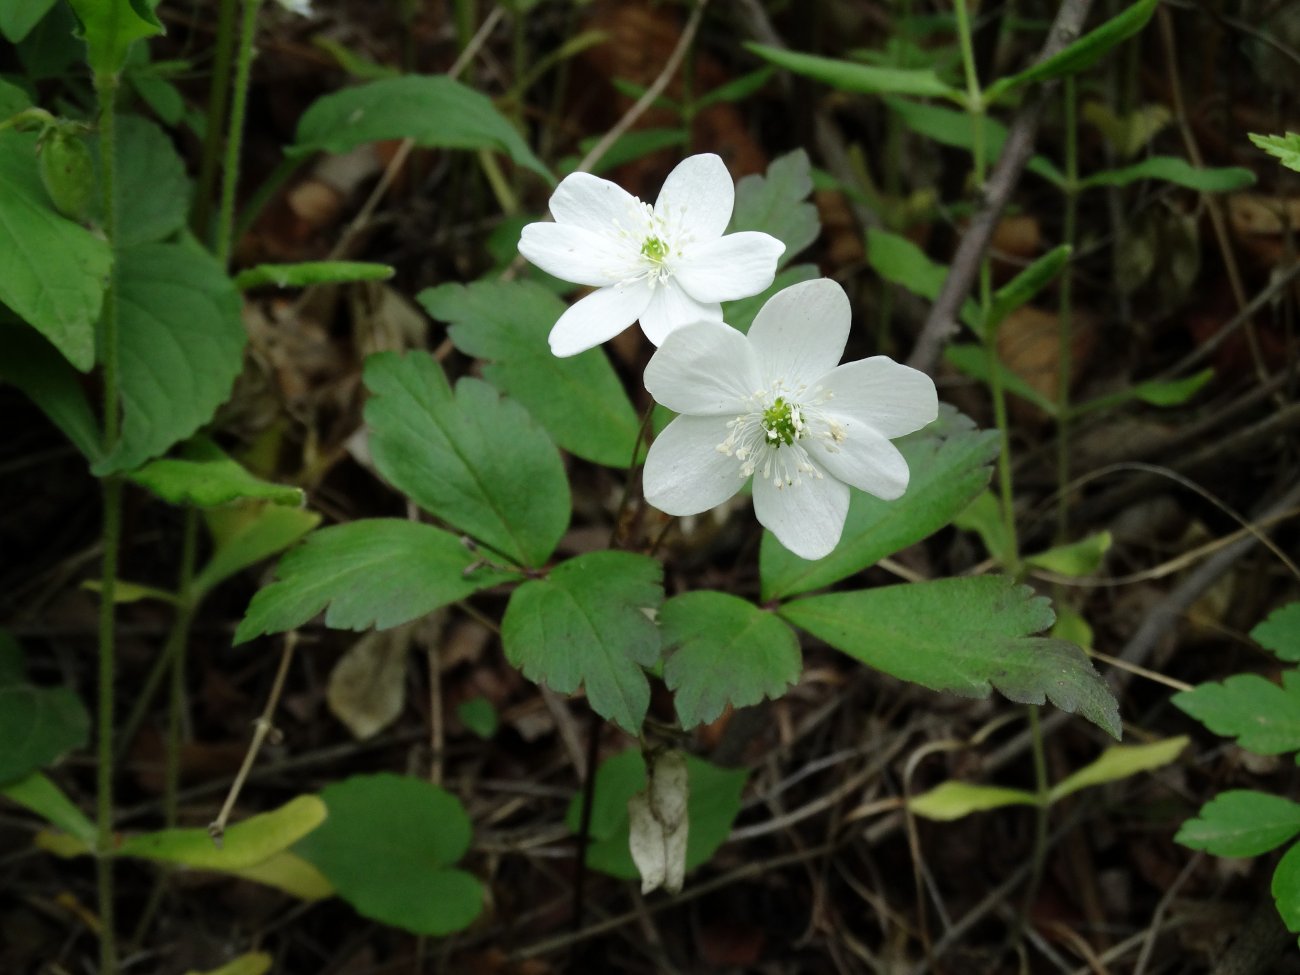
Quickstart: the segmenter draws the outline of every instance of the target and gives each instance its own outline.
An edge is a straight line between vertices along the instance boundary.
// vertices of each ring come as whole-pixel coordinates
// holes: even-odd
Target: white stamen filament
[[[657,213],[654,206],[634,197],[625,221],[611,220],[619,246],[611,256],[616,263],[607,272],[619,278],[620,286],[625,286],[644,279],[652,290],[672,278],[674,262],[682,258],[686,247],[695,241],[695,234],[684,232],[686,206],[682,205],[671,212]],[[638,229],[631,231],[625,228],[629,225]]]
[[[820,480],[824,474],[812,461],[807,448],[816,441],[828,452],[837,452],[846,435],[843,425],[824,410],[825,403],[832,398],[831,392],[819,386],[810,390],[805,385],[788,392],[783,380],[774,380],[767,390],[758,390],[745,398],[749,409],[727,422],[728,437],[714,449],[723,454],[734,457],[740,462],[738,477],[758,476],[772,480],[778,489],[801,485],[803,474]]]

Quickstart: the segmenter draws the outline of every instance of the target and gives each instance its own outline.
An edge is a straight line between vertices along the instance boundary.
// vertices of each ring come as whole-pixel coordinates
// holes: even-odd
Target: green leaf
[[[1275,870],[1271,885],[1271,892],[1275,900],[1276,906],[1288,930],[1294,933],[1300,932],[1300,844],[1293,847],[1284,854]]]
[[[934,689],[974,697],[986,697],[991,685],[1015,702],[1041,704],[1046,698],[1067,712],[1076,712],[1118,739],[1121,731],[1117,703],[1080,648],[1062,640],[1030,636],[1048,628],[1055,619],[1048,600],[1004,577],[965,577],[814,596],[783,605],[779,612],[789,621],[850,656],[894,676]]]
[[[340,893],[362,916],[418,934],[440,936],[464,929],[480,914],[485,892],[473,875],[450,867],[468,851],[473,827],[459,800],[448,792],[424,780],[390,774],[356,775],[322,789],[321,796],[330,812],[324,824],[297,844],[294,851],[318,867]]]
[[[117,250],[170,237],[186,223],[193,184],[187,175],[185,165],[166,132],[150,120],[135,115],[120,115],[116,121],[117,155],[115,173],[115,191],[118,219],[118,232],[113,244]],[[93,142],[94,156],[99,160],[100,146],[97,139]],[[100,199],[97,193],[95,211],[102,221]]]
[[[38,175],[35,153],[36,135],[5,131],[0,133],[0,252],[6,255],[0,279],[0,300],[47,338],[76,369],[86,372],[95,364],[95,324],[99,315],[113,254],[106,242],[78,224],[60,215],[52,206]]]
[[[326,804],[316,795],[300,795],[275,810],[253,816],[226,829],[218,845],[205,828],[176,828],[135,835],[124,840],[114,851],[115,855],[136,857],[186,866],[191,868],[230,871],[255,865],[290,847],[319,827],[326,818]]]
[[[888,94],[946,98],[960,104],[964,97],[961,92],[944,83],[932,69],[908,69],[881,67],[805,54],[746,41],[744,46],[752,53],[786,70],[824,83],[841,91],[862,94]]]
[[[165,33],[165,29],[154,12],[158,0],[68,0],[79,22],[78,36],[85,40],[87,47],[87,62],[94,75],[115,75],[124,65],[129,48],[136,41]]]
[[[786,246],[777,267],[782,267],[811,244],[821,231],[816,207],[808,199],[813,189],[809,159],[804,149],[798,149],[771,161],[765,176],[755,174],[744,177],[737,183],[730,232],[761,231],[781,240]]]
[[[1293,602],[1275,611],[1264,621],[1251,630],[1250,635],[1259,645],[1271,651],[1281,659],[1291,662],[1300,662],[1300,602]]]
[[[13,45],[23,40],[36,24],[41,21],[58,0],[21,0],[17,2],[0,4],[0,34]],[[0,120],[7,116],[0,112]]]
[[[449,337],[464,354],[491,361],[483,369],[483,377],[504,393],[521,402],[560,447],[577,456],[606,466],[626,468],[632,460],[640,424],[621,382],[602,349],[596,348],[566,359],[552,355],[546,337],[567,306],[538,283],[479,281],[469,285],[449,284],[422,291],[417,298],[433,318],[450,323]]]
[[[25,777],[42,767],[51,764],[67,751],[86,745],[89,728],[89,716],[75,693],[63,687],[39,687],[23,681],[23,654],[16,641],[6,632],[0,630],[0,743],[0,784],[6,784]]]
[[[947,266],[934,262],[916,245],[905,237],[872,226],[867,232],[867,257],[869,265],[885,280],[931,301],[937,297],[949,272]],[[969,298],[963,304],[960,316],[962,321],[974,329],[978,326],[980,316],[976,304]]]
[[[1219,735],[1237,738],[1240,747],[1262,755],[1278,754],[1300,749],[1300,671],[1288,670],[1282,674],[1282,687],[1256,674],[1236,674],[1221,683],[1211,682],[1201,684],[1189,691],[1183,691],[1173,696],[1172,703]]]
[[[124,414],[121,439],[116,450],[93,468],[99,476],[135,469],[205,425],[229,395],[242,366],[246,334],[242,322],[239,295],[217,261],[204,251],[177,244],[146,244],[118,252],[120,384]]]
[[[1004,521],[998,499],[990,489],[976,496],[969,506],[953,519],[953,525],[963,530],[977,532],[989,555],[1000,565],[1007,565],[1011,559],[1013,543]]]
[[[465,727],[481,739],[488,740],[494,736],[499,724],[498,716],[490,701],[486,697],[479,696],[461,702],[457,708],[457,717]]]
[[[0,786],[0,794],[42,817],[55,826],[92,848],[97,841],[97,827],[52,781],[39,772],[33,772],[25,777]]]
[[[900,499],[886,502],[854,489],[840,543],[831,554],[817,561],[805,561],[781,546],[771,534],[765,531],[760,550],[760,568],[763,600],[783,599],[835,583],[925,538],[951,522],[989,482],[1000,442],[996,431],[977,431],[969,419],[945,405],[938,420],[925,429],[895,441],[910,470],[909,488]]]
[[[1148,145],[1172,120],[1172,113],[1165,105],[1156,103],[1137,106],[1124,115],[1118,115],[1107,105],[1101,102],[1091,101],[1082,105],[1081,116],[1098,129],[1106,140],[1121,158],[1132,158]]]
[[[787,267],[777,273],[771,286],[759,294],[745,298],[723,303],[723,318],[725,322],[740,331],[747,332],[758,312],[774,294],[796,283],[820,277],[820,270],[815,264],[799,264]]]
[[[1032,299],[1058,275],[1069,263],[1073,248],[1067,244],[1063,244],[1037,259],[1021,271],[1009,282],[994,293],[990,307],[980,330],[980,334],[988,334],[995,329],[1014,311]]]
[[[1208,368],[1179,380],[1161,381],[1152,380],[1139,383],[1130,390],[1131,394],[1141,400],[1155,406],[1168,407],[1181,405],[1189,400],[1214,378],[1214,369]]]
[[[1102,531],[1071,543],[1063,544],[1025,558],[1025,564],[1059,575],[1075,578],[1094,575],[1101,566],[1105,553],[1109,550],[1112,540],[1109,531]]]
[[[738,102],[756,93],[768,82],[775,72],[774,68],[765,66],[737,77],[711,90],[695,100],[694,107],[696,112],[712,105],[727,102]]]
[[[647,785],[645,761],[639,749],[630,749],[602,762],[596,773],[590,834],[592,841],[586,851],[586,866],[622,879],[635,879],[640,876],[629,852],[628,800]],[[689,822],[686,861],[688,871],[706,862],[726,839],[740,807],[740,797],[749,773],[743,769],[723,769],[691,755],[685,755],[689,789],[687,807]],[[565,820],[570,831],[578,833],[581,816],[581,798],[578,794],[569,805]]]
[[[571,500],[562,461],[552,442],[517,401],[502,398],[492,386],[471,378],[460,379],[453,397],[441,367],[428,353],[414,352],[406,356],[383,352],[367,358],[363,380],[373,396],[364,409],[371,432],[371,448],[377,469],[394,486],[430,512],[521,565],[540,566],[548,559],[569,523]]]
[[[192,584],[193,592],[200,598],[220,583],[245,569],[287,548],[316,527],[322,518],[317,513],[264,501],[255,500],[205,512],[207,524],[214,538],[215,548],[208,562],[196,575]]]
[[[181,446],[178,457],[153,461],[126,476],[129,480],[147,489],[171,504],[213,507],[247,499],[259,499],[282,505],[301,505],[305,496],[301,488],[263,481],[229,456],[207,437],[197,436]]]
[[[101,435],[97,419],[88,402],[78,375],[69,363],[45,338],[24,326],[0,321],[0,380],[13,384],[32,400],[86,457],[93,461],[101,456]]]
[[[0,78],[0,122],[3,122],[31,107],[32,101],[27,90]],[[4,8],[0,8],[0,18],[5,17]]]
[[[765,698],[777,699],[799,678],[802,662],[797,636],[779,618],[738,597],[723,592],[697,591],[674,596],[665,603],[658,617],[665,649],[672,652],[664,666],[664,681],[673,692],[676,710],[684,729],[716,720],[726,706],[741,707],[756,704]]]
[[[975,144],[976,123],[968,113],[938,106],[886,98],[886,105],[914,132],[941,144],[972,152]],[[994,159],[1000,155],[1008,135],[1008,128],[985,114],[981,127],[987,158]],[[1065,176],[1055,164],[1041,155],[1033,155],[1026,165],[1027,170],[1040,176],[1059,187],[1064,188],[1067,182]]]
[[[1092,66],[1105,54],[1140,31],[1155,12],[1160,0],[1139,0],[1130,7],[1056,53],[1020,73],[1001,78],[985,91],[986,104],[993,104],[1007,94],[1026,85],[1042,82],[1081,72]]]
[[[1267,852],[1300,835],[1300,804],[1282,797],[1251,790],[1230,790],[1221,793],[1201,808],[1196,818],[1184,822],[1175,837],[1175,841],[1193,849],[1204,850],[1221,857],[1253,857]]]
[[[912,813],[933,821],[953,821],[974,813],[986,811],[1011,805],[1039,805],[1036,795],[1023,790],[957,781],[948,781],[927,792],[912,798],[907,805]]]
[[[377,263],[346,261],[318,261],[286,264],[260,264],[238,273],[234,280],[235,286],[242,291],[272,285],[279,288],[298,288],[363,281],[389,280],[396,272],[391,266]]]
[[[610,550],[593,552],[561,563],[544,578],[527,582],[513,592],[502,621],[501,636],[507,659],[529,679],[568,695],[584,683],[590,707],[632,734],[638,733],[649,703],[649,685],[643,668],[652,667],[660,658],[660,633],[645,611],[657,609],[663,601],[662,566],[650,557]]]
[[[960,345],[949,345],[944,352],[945,361],[961,372],[985,383],[990,384],[989,356],[986,346],[969,343]],[[1049,416],[1056,417],[1058,405],[1040,393],[1018,374],[999,361],[997,366],[1003,388],[1033,404]]]
[[[474,556],[456,536],[429,525],[397,519],[369,519],[319,530],[282,558],[276,570],[277,580],[256,593],[233,639],[237,645],[261,634],[286,631],[303,625],[328,606],[324,625],[337,629],[392,628],[511,577],[490,568],[478,567]]]
[[[1288,132],[1279,136],[1248,133],[1249,138],[1254,145],[1279,159],[1283,165],[1293,170],[1300,171],[1300,133]]]
[[[1122,187],[1139,180],[1154,179],[1173,183],[1197,191],[1214,193],[1235,191],[1252,185],[1257,181],[1251,170],[1240,167],[1200,168],[1193,166],[1181,157],[1153,156],[1135,164],[1117,169],[1098,172],[1081,181],[1079,185],[1082,190],[1102,186]]]
[[[1147,744],[1131,746],[1118,745],[1108,748],[1095,760],[1056,784],[1049,792],[1048,801],[1053,803],[1082,789],[1121,780],[1142,772],[1155,770],[1174,762],[1190,741],[1186,736],[1180,736]]]
[[[343,153],[359,146],[380,140],[412,138],[421,147],[456,149],[494,149],[553,183],[553,177],[511,124],[486,96],[445,76],[407,75],[368,82],[317,99],[300,118],[295,145],[286,151],[292,156],[317,151]]]

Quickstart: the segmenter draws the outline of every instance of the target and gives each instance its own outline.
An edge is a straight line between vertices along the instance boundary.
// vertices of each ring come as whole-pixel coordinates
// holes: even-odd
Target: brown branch
[[[983,189],[984,204],[971,221],[951,262],[950,271],[933,305],[907,364],[923,371],[933,371],[944,343],[958,331],[957,314],[973,285],[981,262],[1005,208],[1033,151],[1041,110],[1056,84],[1050,82],[1040,87],[1038,94],[1021,108],[1012,122],[1004,148]],[[1078,37],[1093,0],[1063,0],[1039,57],[1041,61],[1053,56]]]

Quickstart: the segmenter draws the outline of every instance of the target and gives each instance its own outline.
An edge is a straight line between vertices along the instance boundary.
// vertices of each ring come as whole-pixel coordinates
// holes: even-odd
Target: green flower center
[[[650,237],[644,241],[640,253],[655,262],[662,262],[667,255],[669,250],[668,246],[659,237]]]
[[[778,397],[764,411],[761,423],[767,434],[767,440],[777,446],[781,444],[791,445],[799,438],[803,424],[801,413],[797,406],[791,404],[782,397]]]

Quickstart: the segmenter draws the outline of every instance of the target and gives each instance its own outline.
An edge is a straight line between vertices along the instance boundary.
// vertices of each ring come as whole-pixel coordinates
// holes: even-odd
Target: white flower
[[[669,335],[645,369],[645,385],[657,401],[679,414],[652,443],[644,468],[645,500],[670,515],[689,515],[707,510],[732,497],[752,474],[755,516],[793,553],[810,561],[828,555],[839,541],[848,508],[850,485],[887,501],[902,496],[910,479],[906,461],[890,440],[920,429],[937,417],[937,393],[930,377],[881,355],[840,365],[852,314],[842,287],[826,278],[796,284],[777,293],[760,309],[747,336],[723,324],[705,323],[684,326]]]
[[[310,17],[314,14],[311,5],[311,0],[278,0],[281,7],[290,12],[306,17]]]
[[[720,302],[756,295],[770,285],[785,244],[764,232],[742,232],[723,236],[734,205],[734,186],[723,161],[715,154],[699,154],[684,159],[668,176],[653,207],[611,182],[583,172],[570,174],[558,186],[549,203],[555,223],[537,222],[523,228],[518,251],[535,265],[562,279],[599,288],[570,307],[559,319],[548,337],[551,349],[556,356],[572,356],[609,340],[638,319],[648,339],[658,346],[673,329],[691,322],[722,320]]]

